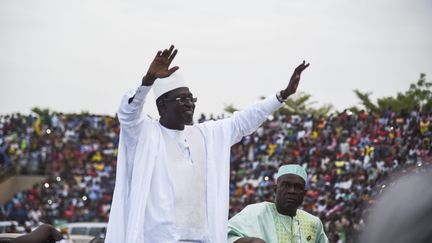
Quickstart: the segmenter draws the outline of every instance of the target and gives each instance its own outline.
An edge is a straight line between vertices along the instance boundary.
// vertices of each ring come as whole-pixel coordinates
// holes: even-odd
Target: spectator
[[[378,121],[386,114],[369,113],[365,112],[347,114],[344,122],[340,121],[336,114],[318,117],[306,116],[291,116],[281,112],[277,113],[258,130],[232,147],[231,154],[230,195],[230,217],[239,212],[247,205],[263,201],[273,201],[273,179],[279,166],[294,158],[307,168],[308,179],[312,192],[305,196],[302,208],[310,213],[320,217],[330,242],[335,242],[336,237],[345,236],[345,242],[353,242],[358,232],[363,230],[365,217],[369,211],[368,207],[379,192],[385,179],[399,173],[425,170],[431,162],[431,116],[414,110],[391,115],[392,119],[387,119],[386,123]],[[3,157],[8,157],[10,162],[6,163],[0,158],[0,168],[4,171],[8,167],[14,168],[21,174],[29,174],[32,169],[30,165],[31,153],[37,151],[37,169],[33,168],[35,173],[46,174],[48,179],[28,190],[16,194],[11,200],[0,206],[0,219],[5,220],[20,220],[20,226],[30,225],[34,227],[42,222],[54,224],[54,220],[89,221],[107,221],[110,207],[115,178],[119,125],[115,117],[85,114],[67,114],[59,113],[37,114],[28,115],[12,114],[0,116],[0,145]],[[74,207],[71,218],[65,214],[70,204]],[[343,218],[349,219],[349,224],[343,223],[344,227],[339,227]],[[346,141],[348,145],[340,149],[341,142]],[[297,138],[300,131],[304,131],[304,135]],[[246,198],[246,189],[250,192]],[[429,122],[429,129],[425,124]]]

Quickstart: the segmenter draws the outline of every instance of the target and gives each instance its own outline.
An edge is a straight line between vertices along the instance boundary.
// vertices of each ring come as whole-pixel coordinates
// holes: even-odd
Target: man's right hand
[[[266,243],[265,241],[259,238],[253,237],[243,237],[245,238],[241,238],[235,241],[234,243]]]
[[[175,66],[171,68],[169,68],[170,65],[177,53],[177,49],[173,49],[175,48],[172,44],[169,49],[165,49],[164,51],[158,51],[148,70],[146,75],[143,77],[142,81],[142,85],[146,86],[150,86],[154,83],[157,78],[166,78],[179,69],[179,67]]]

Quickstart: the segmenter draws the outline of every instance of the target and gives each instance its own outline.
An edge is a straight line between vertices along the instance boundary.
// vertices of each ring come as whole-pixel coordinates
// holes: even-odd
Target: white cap
[[[307,183],[307,174],[305,169],[301,166],[297,164],[290,164],[286,165],[283,165],[280,167],[276,176],[276,179],[283,175],[288,174],[293,174],[301,177],[305,182],[306,185]]]
[[[165,93],[178,88],[183,87],[188,87],[186,82],[182,76],[177,72],[175,72],[168,77],[156,80],[153,85],[153,90],[155,99],[159,98],[159,97]]]

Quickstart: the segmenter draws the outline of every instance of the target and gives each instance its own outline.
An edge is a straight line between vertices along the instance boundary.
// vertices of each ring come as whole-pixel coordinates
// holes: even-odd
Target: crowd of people
[[[115,179],[116,157],[119,129],[117,120],[112,117],[81,114],[77,115],[55,114],[46,114],[42,116],[13,114],[0,117],[0,144],[5,148],[0,155],[2,171],[13,165],[19,174],[33,174],[47,175],[47,180],[35,185],[29,190],[18,193],[8,202],[1,206],[0,220],[16,220],[21,225],[31,228],[42,222],[52,224],[63,221],[69,222],[92,221],[107,222]]]
[[[364,227],[364,222],[368,212],[368,206],[374,202],[375,196],[388,186],[385,179],[392,175],[413,170],[422,170],[430,164],[431,149],[430,142],[431,135],[430,116],[414,111],[404,114],[397,114],[390,109],[382,114],[368,114],[364,111],[354,114],[348,110],[325,117],[277,115],[266,123],[255,133],[245,138],[232,149],[230,194],[230,215],[234,215],[248,204],[264,201],[271,201],[274,196],[274,176],[279,166],[291,162],[296,162],[306,167],[309,175],[308,182],[308,191],[303,204],[304,209],[321,218],[325,225],[325,230],[331,242],[354,242],[356,236]]]
[[[424,170],[431,162],[431,115],[413,111],[397,114],[390,109],[380,114],[374,114],[363,111],[356,113],[347,110],[324,117],[314,117],[310,115],[287,115],[282,111],[276,113],[255,132],[232,147],[230,189],[230,217],[249,204],[264,201],[272,201],[274,196],[274,177],[280,165],[296,162],[306,167],[309,176],[307,186],[308,191],[302,208],[320,217],[331,242],[353,242],[355,235],[364,228],[368,205],[373,203],[375,196],[388,187],[385,179],[395,174],[416,170]],[[39,115],[26,115],[14,114],[0,116],[0,171],[13,169],[20,174],[38,174],[47,175],[47,180],[35,185],[29,190],[18,193],[0,208],[0,220],[17,220],[20,225],[30,228],[42,223],[56,224],[56,220],[72,222],[83,221],[108,221],[115,179],[117,148],[119,137],[119,124],[115,117],[84,114],[46,113]],[[200,121],[206,120],[205,116],[201,116]]]

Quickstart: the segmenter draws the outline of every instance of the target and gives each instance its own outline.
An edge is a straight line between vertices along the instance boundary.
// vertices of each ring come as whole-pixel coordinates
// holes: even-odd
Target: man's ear
[[[165,111],[166,107],[166,105],[163,99],[161,99],[157,101],[156,104],[158,111],[159,115],[162,117]]]
[[[161,106],[165,106],[165,103],[163,99],[158,99],[156,102],[157,107],[159,108]]]

